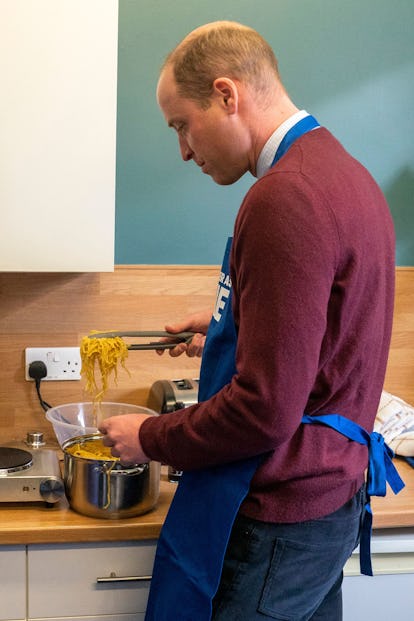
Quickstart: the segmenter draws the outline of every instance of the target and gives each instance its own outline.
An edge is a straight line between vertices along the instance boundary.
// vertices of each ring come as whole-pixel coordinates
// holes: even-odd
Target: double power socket
[[[43,381],[52,381],[57,380],[61,381],[68,380],[81,380],[81,368],[80,347],[65,347],[61,348],[55,347],[48,348],[25,348],[25,376],[26,380],[33,381],[29,374],[29,366],[31,362],[40,361],[46,365],[47,372],[47,376],[43,378]]]

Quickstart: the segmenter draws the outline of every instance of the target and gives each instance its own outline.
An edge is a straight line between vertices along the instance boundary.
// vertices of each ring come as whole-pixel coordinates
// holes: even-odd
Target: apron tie
[[[370,501],[370,496],[379,496],[384,497],[386,493],[386,483],[388,482],[394,494],[398,494],[405,485],[392,461],[394,454],[390,447],[386,444],[382,435],[374,431],[370,434],[362,427],[353,421],[337,414],[328,414],[312,416],[305,414],[302,419],[302,423],[309,424],[320,424],[332,428],[349,439],[368,447],[367,495],[360,539],[360,568],[362,574],[372,576],[371,549],[372,519],[372,513]]]

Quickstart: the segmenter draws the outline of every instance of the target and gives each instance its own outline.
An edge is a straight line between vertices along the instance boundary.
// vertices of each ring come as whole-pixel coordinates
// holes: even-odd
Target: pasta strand
[[[82,365],[81,370],[81,374],[86,380],[85,390],[93,395],[93,402],[100,403],[108,389],[110,376],[113,375],[115,384],[117,383],[119,365],[129,374],[126,364],[126,360],[128,356],[128,349],[126,344],[121,337],[104,338],[91,338],[88,336],[82,338],[80,348],[80,353]],[[95,331],[90,334],[98,333]]]

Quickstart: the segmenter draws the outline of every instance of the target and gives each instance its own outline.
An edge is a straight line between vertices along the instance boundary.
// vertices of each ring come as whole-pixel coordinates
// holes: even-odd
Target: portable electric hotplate
[[[42,439],[41,434],[28,434],[28,439],[25,444],[15,444],[8,446],[0,446],[0,502],[45,502],[48,506],[58,502],[64,495],[64,484],[62,479],[58,457],[54,450],[42,447]]]

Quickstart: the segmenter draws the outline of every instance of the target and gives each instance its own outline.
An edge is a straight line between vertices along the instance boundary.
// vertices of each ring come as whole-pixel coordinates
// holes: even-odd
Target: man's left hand
[[[143,451],[139,438],[139,431],[142,424],[151,415],[143,414],[127,414],[108,418],[101,423],[98,428],[103,435],[103,444],[111,448],[111,452],[114,457],[119,457],[122,464],[126,465],[139,464],[149,462],[150,458]]]

